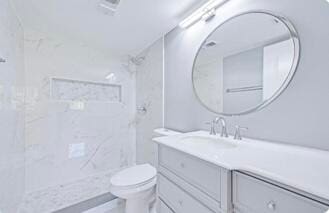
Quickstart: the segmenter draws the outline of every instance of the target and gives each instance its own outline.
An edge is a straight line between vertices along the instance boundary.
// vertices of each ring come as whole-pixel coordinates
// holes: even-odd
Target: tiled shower
[[[162,47],[163,43],[162,38],[140,55],[145,59],[139,64],[134,63],[131,56],[117,56],[103,49],[94,48],[85,43],[43,33],[33,29],[23,29],[12,8],[7,1],[1,1],[1,12],[7,19],[1,19],[0,33],[1,57],[6,57],[6,63],[0,64],[1,68],[6,66],[8,73],[0,76],[1,106],[0,110],[2,133],[11,143],[2,145],[0,158],[6,165],[0,165],[1,189],[6,189],[6,186],[15,186],[10,197],[0,192],[0,211],[5,212],[16,212],[33,213],[57,211],[105,194],[109,200],[115,197],[109,195],[109,179],[111,174],[119,169],[141,162],[151,162],[155,164],[155,149],[151,142],[153,128],[162,126]],[[140,104],[148,108],[145,114],[138,113],[136,109]],[[154,92],[146,97],[141,94],[150,88]],[[136,146],[144,148],[136,150]]]

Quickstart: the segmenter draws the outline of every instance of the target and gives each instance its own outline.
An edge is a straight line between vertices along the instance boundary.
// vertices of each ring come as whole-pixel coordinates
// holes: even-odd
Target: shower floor
[[[24,197],[23,201],[20,207],[19,213],[34,213],[57,212],[67,212],[62,209],[67,209],[73,206],[79,206],[79,204],[85,202],[89,200],[109,193],[109,188],[110,178],[113,173],[106,173],[95,176],[88,177],[84,179],[78,180],[73,182],[51,187],[37,191],[31,192],[26,193]],[[113,195],[112,199],[115,197]],[[113,213],[118,213],[114,211]]]

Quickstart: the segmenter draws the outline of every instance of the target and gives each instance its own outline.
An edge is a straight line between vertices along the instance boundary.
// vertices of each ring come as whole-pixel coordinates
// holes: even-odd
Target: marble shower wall
[[[24,72],[23,41],[23,31],[11,5],[9,0],[0,0],[0,58],[3,58],[7,61],[4,63],[0,62],[0,133],[1,137],[0,142],[0,212],[7,213],[12,213],[16,212],[24,192]]]
[[[139,112],[137,115],[136,137],[137,143],[137,163],[150,163],[156,166],[157,152],[156,145],[152,142],[153,130],[163,126],[163,40],[160,39],[141,53],[138,57],[143,57],[144,61],[137,67],[136,82],[136,108],[145,107],[147,111],[146,113]]]
[[[56,38],[34,31],[30,30],[25,32],[25,63],[27,94],[26,105],[26,176],[25,181],[27,193],[72,182],[105,172],[109,172],[135,163],[135,70],[127,60],[69,39]],[[108,89],[112,87],[109,83],[121,86],[120,91]]]

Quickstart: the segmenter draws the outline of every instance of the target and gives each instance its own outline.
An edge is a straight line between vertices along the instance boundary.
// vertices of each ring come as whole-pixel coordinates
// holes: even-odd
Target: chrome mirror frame
[[[227,19],[219,24],[206,38],[202,43],[197,52],[194,59],[192,70],[192,78],[193,91],[196,97],[201,104],[203,106],[210,111],[214,113],[219,115],[232,117],[233,116],[239,116],[248,114],[256,112],[264,108],[270,104],[280,96],[287,88],[291,82],[297,70],[300,59],[300,40],[296,29],[292,23],[286,18],[280,15],[267,11],[258,10],[254,11],[250,11],[238,14]],[[293,42],[294,50],[294,57],[292,65],[288,75],[284,82],[278,90],[269,99],[265,100],[258,105],[254,107],[244,111],[235,113],[230,113],[218,112],[212,109],[205,104],[197,94],[195,86],[193,79],[193,73],[196,63],[198,55],[203,46],[207,41],[209,37],[210,37],[215,33],[217,29],[231,20],[238,17],[249,14],[254,14],[257,13],[269,15],[279,20],[286,26],[290,33],[291,38]]]

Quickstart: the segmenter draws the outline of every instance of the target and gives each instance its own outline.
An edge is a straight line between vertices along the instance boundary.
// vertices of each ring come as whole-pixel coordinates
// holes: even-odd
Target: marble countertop
[[[231,137],[227,138],[222,138],[226,142],[236,144],[235,148],[226,149],[214,148],[214,145],[211,146],[206,144],[197,146],[186,143],[180,143],[181,139],[192,136],[201,136],[220,139],[220,136],[210,136],[208,132],[202,131],[194,132],[170,136],[153,138],[153,140],[159,144],[167,146],[194,156],[229,170],[237,170],[252,173],[263,177],[308,193],[323,199],[329,202],[329,152],[320,150],[296,146],[286,145],[261,141],[249,139],[244,139],[240,141],[235,140]]]

